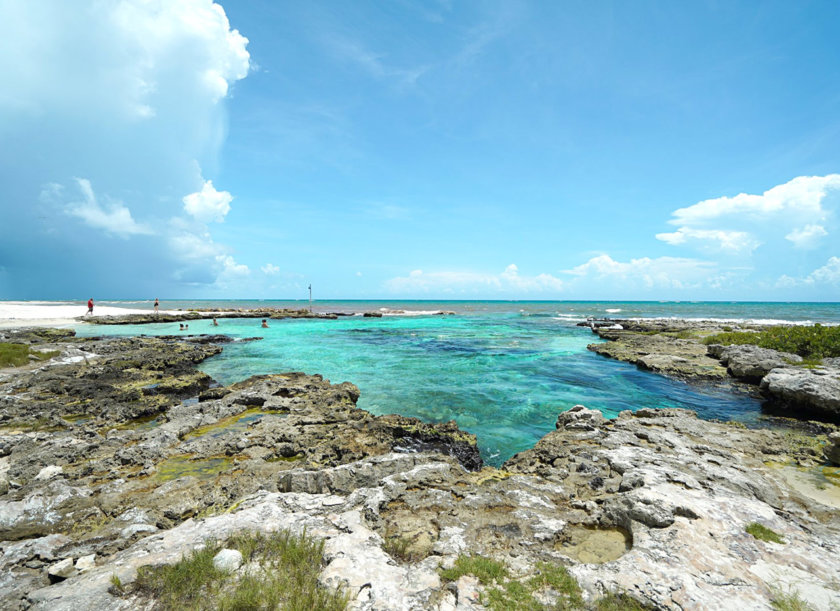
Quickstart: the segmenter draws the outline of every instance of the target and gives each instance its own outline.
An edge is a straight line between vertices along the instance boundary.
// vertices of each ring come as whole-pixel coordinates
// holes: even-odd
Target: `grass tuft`
[[[454,581],[464,575],[470,574],[476,577],[486,587],[481,601],[484,606],[493,611],[566,611],[579,610],[593,607],[585,605],[580,586],[574,577],[562,566],[545,563],[536,563],[537,574],[524,582],[508,578],[508,570],[499,562],[476,556],[459,556],[452,569],[439,571],[443,580]],[[594,608],[600,611],[647,611],[648,607],[623,593],[615,594],[611,593],[595,602]],[[551,604],[543,603],[535,595],[541,592],[541,598],[551,600]]]
[[[58,355],[60,351],[39,352],[41,351],[32,351],[28,345],[23,344],[0,342],[0,368],[13,367],[17,367],[29,363],[31,356],[40,361],[51,358]]]
[[[746,532],[753,536],[755,538],[767,542],[784,543],[783,538],[776,532],[756,522],[753,522],[746,527]]]
[[[594,609],[597,611],[645,611],[651,608],[624,593],[610,593],[596,601]]]
[[[771,587],[773,597],[770,602],[772,608],[778,611],[812,611],[813,608],[802,598],[796,589],[791,589],[785,591],[777,587]]]
[[[416,562],[423,559],[424,555],[412,547],[413,541],[408,538],[395,535],[385,538],[382,549],[394,559],[405,562]]]
[[[160,608],[170,610],[201,610],[218,609],[224,611],[282,608],[291,611],[315,610],[338,611],[346,607],[349,598],[343,593],[325,588],[318,583],[318,576],[324,563],[322,541],[317,541],[304,534],[298,537],[286,531],[270,534],[242,534],[234,536],[225,541],[208,544],[202,549],[193,552],[174,565],[140,568],[135,586],[138,591],[154,598]],[[218,571],[213,565],[213,558],[222,548],[233,548],[241,552],[247,569],[233,574]]]
[[[546,563],[537,563],[538,574],[530,579],[528,583],[532,590],[536,591],[547,587],[553,590],[562,597],[566,604],[566,608],[575,608],[583,604],[581,593],[581,589],[575,578],[569,573],[565,567]]]
[[[469,556],[461,555],[456,560],[454,566],[450,569],[444,569],[440,571],[441,578],[446,581],[457,581],[461,576],[470,574],[476,577],[482,584],[487,585],[497,582],[508,576],[508,571],[502,563],[491,559],[478,556]]]

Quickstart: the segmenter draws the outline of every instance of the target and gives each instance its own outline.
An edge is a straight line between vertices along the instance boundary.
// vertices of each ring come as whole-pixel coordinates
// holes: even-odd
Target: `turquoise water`
[[[520,450],[528,449],[554,427],[558,413],[580,403],[614,417],[620,410],[647,407],[681,407],[696,410],[701,417],[754,423],[761,417],[759,400],[711,387],[700,387],[673,381],[588,352],[585,345],[598,340],[587,328],[573,326],[580,304],[487,302],[394,303],[365,302],[363,309],[452,309],[458,316],[386,316],[382,318],[343,317],[336,320],[271,320],[269,329],[261,329],[257,319],[220,319],[218,328],[206,320],[190,322],[189,334],[224,333],[237,337],[264,337],[262,341],[227,344],[222,354],[205,361],[200,367],[224,385],[256,374],[291,371],[317,372],[333,382],[351,381],[361,389],[359,406],[376,414],[397,413],[433,422],[455,419],[462,428],[477,435],[483,458],[496,466]],[[119,334],[179,334],[178,323],[126,326],[79,326],[80,335]],[[792,308],[755,308],[759,318],[784,317],[788,320],[814,319],[815,309],[799,304]],[[675,311],[656,304],[589,304],[586,314],[597,308]],[[838,304],[820,304],[826,314],[825,322],[840,321]],[[703,317],[731,318],[723,308]],[[332,304],[333,311],[349,303]]]

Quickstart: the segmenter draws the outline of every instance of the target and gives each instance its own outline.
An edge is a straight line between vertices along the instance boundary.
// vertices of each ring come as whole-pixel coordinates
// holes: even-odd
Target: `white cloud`
[[[831,256],[825,265],[813,271],[804,281],[808,284],[840,284],[840,257]]]
[[[710,275],[716,271],[716,264],[711,262],[685,258],[661,257],[654,259],[645,257],[623,262],[613,260],[608,254],[603,254],[564,272],[571,275],[592,280],[616,282],[632,285],[640,285],[646,288],[687,288],[707,283],[710,279]]]
[[[676,231],[656,234],[656,238],[672,245],[695,247],[708,252],[717,251],[730,254],[750,254],[762,244],[777,245],[783,236],[796,247],[802,249],[816,248],[821,237],[828,235],[825,223],[833,214],[827,198],[834,193],[840,193],[840,173],[823,176],[801,176],[770,189],[759,195],[742,193],[732,197],[727,196],[705,200],[691,206],[675,210],[668,222],[679,227]],[[801,228],[791,230],[791,218],[803,224]]]
[[[0,201],[20,201],[21,205],[2,213],[0,244],[24,258],[37,250],[64,254],[39,279],[30,281],[19,266],[9,266],[11,291],[37,290],[46,283],[62,294],[80,282],[97,282],[116,261],[127,272],[109,284],[113,291],[162,290],[170,271],[186,268],[221,271],[231,268],[215,258],[228,249],[213,242],[204,226],[174,227],[167,224],[184,194],[199,191],[188,212],[176,211],[204,223],[223,218],[229,209],[231,194],[206,188],[201,165],[215,162],[226,135],[225,99],[234,83],[249,74],[248,40],[231,27],[223,8],[210,0],[124,0],[103,2],[99,0],[16,2],[0,1],[4,35],[0,39],[0,142]],[[61,185],[74,175],[82,176],[96,187],[96,197],[79,184],[83,197],[70,205]],[[118,236],[148,235],[141,248],[134,240],[104,243],[79,237],[79,232],[93,229]],[[81,221],[76,232],[64,232],[59,220],[66,213]],[[212,285],[213,277],[202,271],[195,281]],[[194,243],[196,251],[178,247],[177,243]],[[84,269],[78,269],[79,258],[87,260]]]
[[[125,238],[135,235],[149,235],[154,233],[150,227],[136,222],[133,218],[130,211],[122,202],[109,200],[104,207],[99,204],[89,180],[81,178],[75,178],[85,201],[68,203],[65,207],[66,214],[80,218],[88,225],[94,228],[103,230],[109,234]],[[58,196],[63,192],[62,186],[51,183],[42,190],[41,195],[42,202],[45,197]]]
[[[145,120],[169,111],[159,103],[168,97],[173,85],[193,98],[197,95],[216,102],[228,93],[229,84],[245,77],[249,69],[248,40],[232,29],[222,7],[209,0],[125,0],[118,2],[64,2],[60,0],[46,0],[36,3],[4,3],[3,11],[6,34],[0,44],[1,70],[14,86],[0,96],[0,108],[40,113],[55,107],[83,109],[85,103],[110,114],[116,111],[124,117]]]
[[[751,252],[760,245],[759,241],[748,232],[705,229],[692,229],[688,227],[680,227],[676,232],[655,234],[657,239],[673,245],[681,245],[694,242],[704,245],[712,244],[714,249],[732,253]]]
[[[263,273],[267,275],[275,275],[280,272],[280,268],[270,263],[268,263],[260,268]]]
[[[822,225],[810,224],[798,229],[795,229],[784,237],[793,243],[795,247],[802,249],[812,249],[817,247],[822,237],[829,234]]]
[[[721,197],[702,201],[691,206],[674,211],[673,219],[668,222],[675,225],[692,226],[706,224],[712,221],[731,216],[760,218],[784,212],[814,219],[821,219],[824,213],[822,202],[829,191],[840,189],[840,174],[831,174],[826,176],[800,176],[786,183],[772,188],[760,195],[742,193],[732,197]]]
[[[396,293],[420,293],[473,294],[477,293],[494,294],[515,294],[541,292],[556,292],[563,289],[563,280],[545,273],[534,276],[521,276],[516,265],[512,264],[499,274],[491,274],[468,271],[443,271],[425,272],[419,269],[411,271],[407,276],[393,278],[384,283],[387,289]]]
[[[807,286],[815,286],[840,285],[840,257],[831,256],[824,265],[814,270],[808,275],[804,277],[792,277],[786,274],[779,277],[774,285],[778,288],[787,288]]]
[[[224,276],[246,276],[250,274],[250,270],[247,265],[237,263],[231,255],[218,255],[216,258],[217,263],[221,264],[221,269],[220,274]]]
[[[229,192],[225,191],[217,191],[214,187],[211,180],[207,180],[200,191],[189,194],[183,198],[184,208],[186,212],[198,220],[205,223],[214,222],[223,222],[225,217],[230,210],[230,203],[233,198]]]

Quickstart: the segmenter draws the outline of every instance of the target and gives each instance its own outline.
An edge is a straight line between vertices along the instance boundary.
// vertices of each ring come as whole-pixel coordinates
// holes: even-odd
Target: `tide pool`
[[[188,334],[223,333],[239,338],[262,337],[262,341],[225,343],[223,353],[204,362],[199,367],[223,385],[258,374],[298,371],[321,374],[334,383],[349,381],[361,388],[358,406],[375,414],[397,413],[435,423],[455,419],[460,427],[477,435],[482,455],[489,464],[498,465],[515,453],[530,448],[554,426],[558,413],[580,403],[612,417],[622,410],[649,407],[680,407],[696,410],[701,418],[755,422],[760,415],[760,403],[751,397],[733,394],[716,388],[692,386],[639,370],[634,366],[604,358],[586,350],[586,345],[599,339],[586,328],[575,326],[551,316],[524,316],[518,311],[507,311],[443,317],[433,316],[368,318],[348,317],[335,320],[271,320],[269,329],[262,329],[257,319],[221,319],[217,328],[208,320],[191,321]],[[79,335],[179,335],[178,323],[122,326],[79,326]]]

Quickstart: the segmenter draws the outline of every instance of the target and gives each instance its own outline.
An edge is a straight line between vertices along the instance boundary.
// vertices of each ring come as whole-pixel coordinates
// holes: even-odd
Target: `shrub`
[[[781,351],[793,353],[810,360],[832,357],[840,357],[840,326],[824,326],[817,324],[812,326],[781,326],[771,327],[759,332],[725,332],[710,336],[702,340],[706,344],[720,344],[724,345],[741,344],[749,344]]]
[[[294,536],[285,530],[271,535],[253,534],[236,535],[223,542],[208,544],[202,549],[193,552],[174,565],[139,568],[135,589],[156,599],[156,608],[175,610],[203,610],[286,609],[292,611],[315,609],[326,611],[339,611],[346,607],[348,600],[345,594],[325,588],[318,583],[318,575],[323,565],[323,542],[314,540],[306,535]],[[223,548],[238,549],[251,569],[241,575],[219,572],[213,565],[213,557]]]

